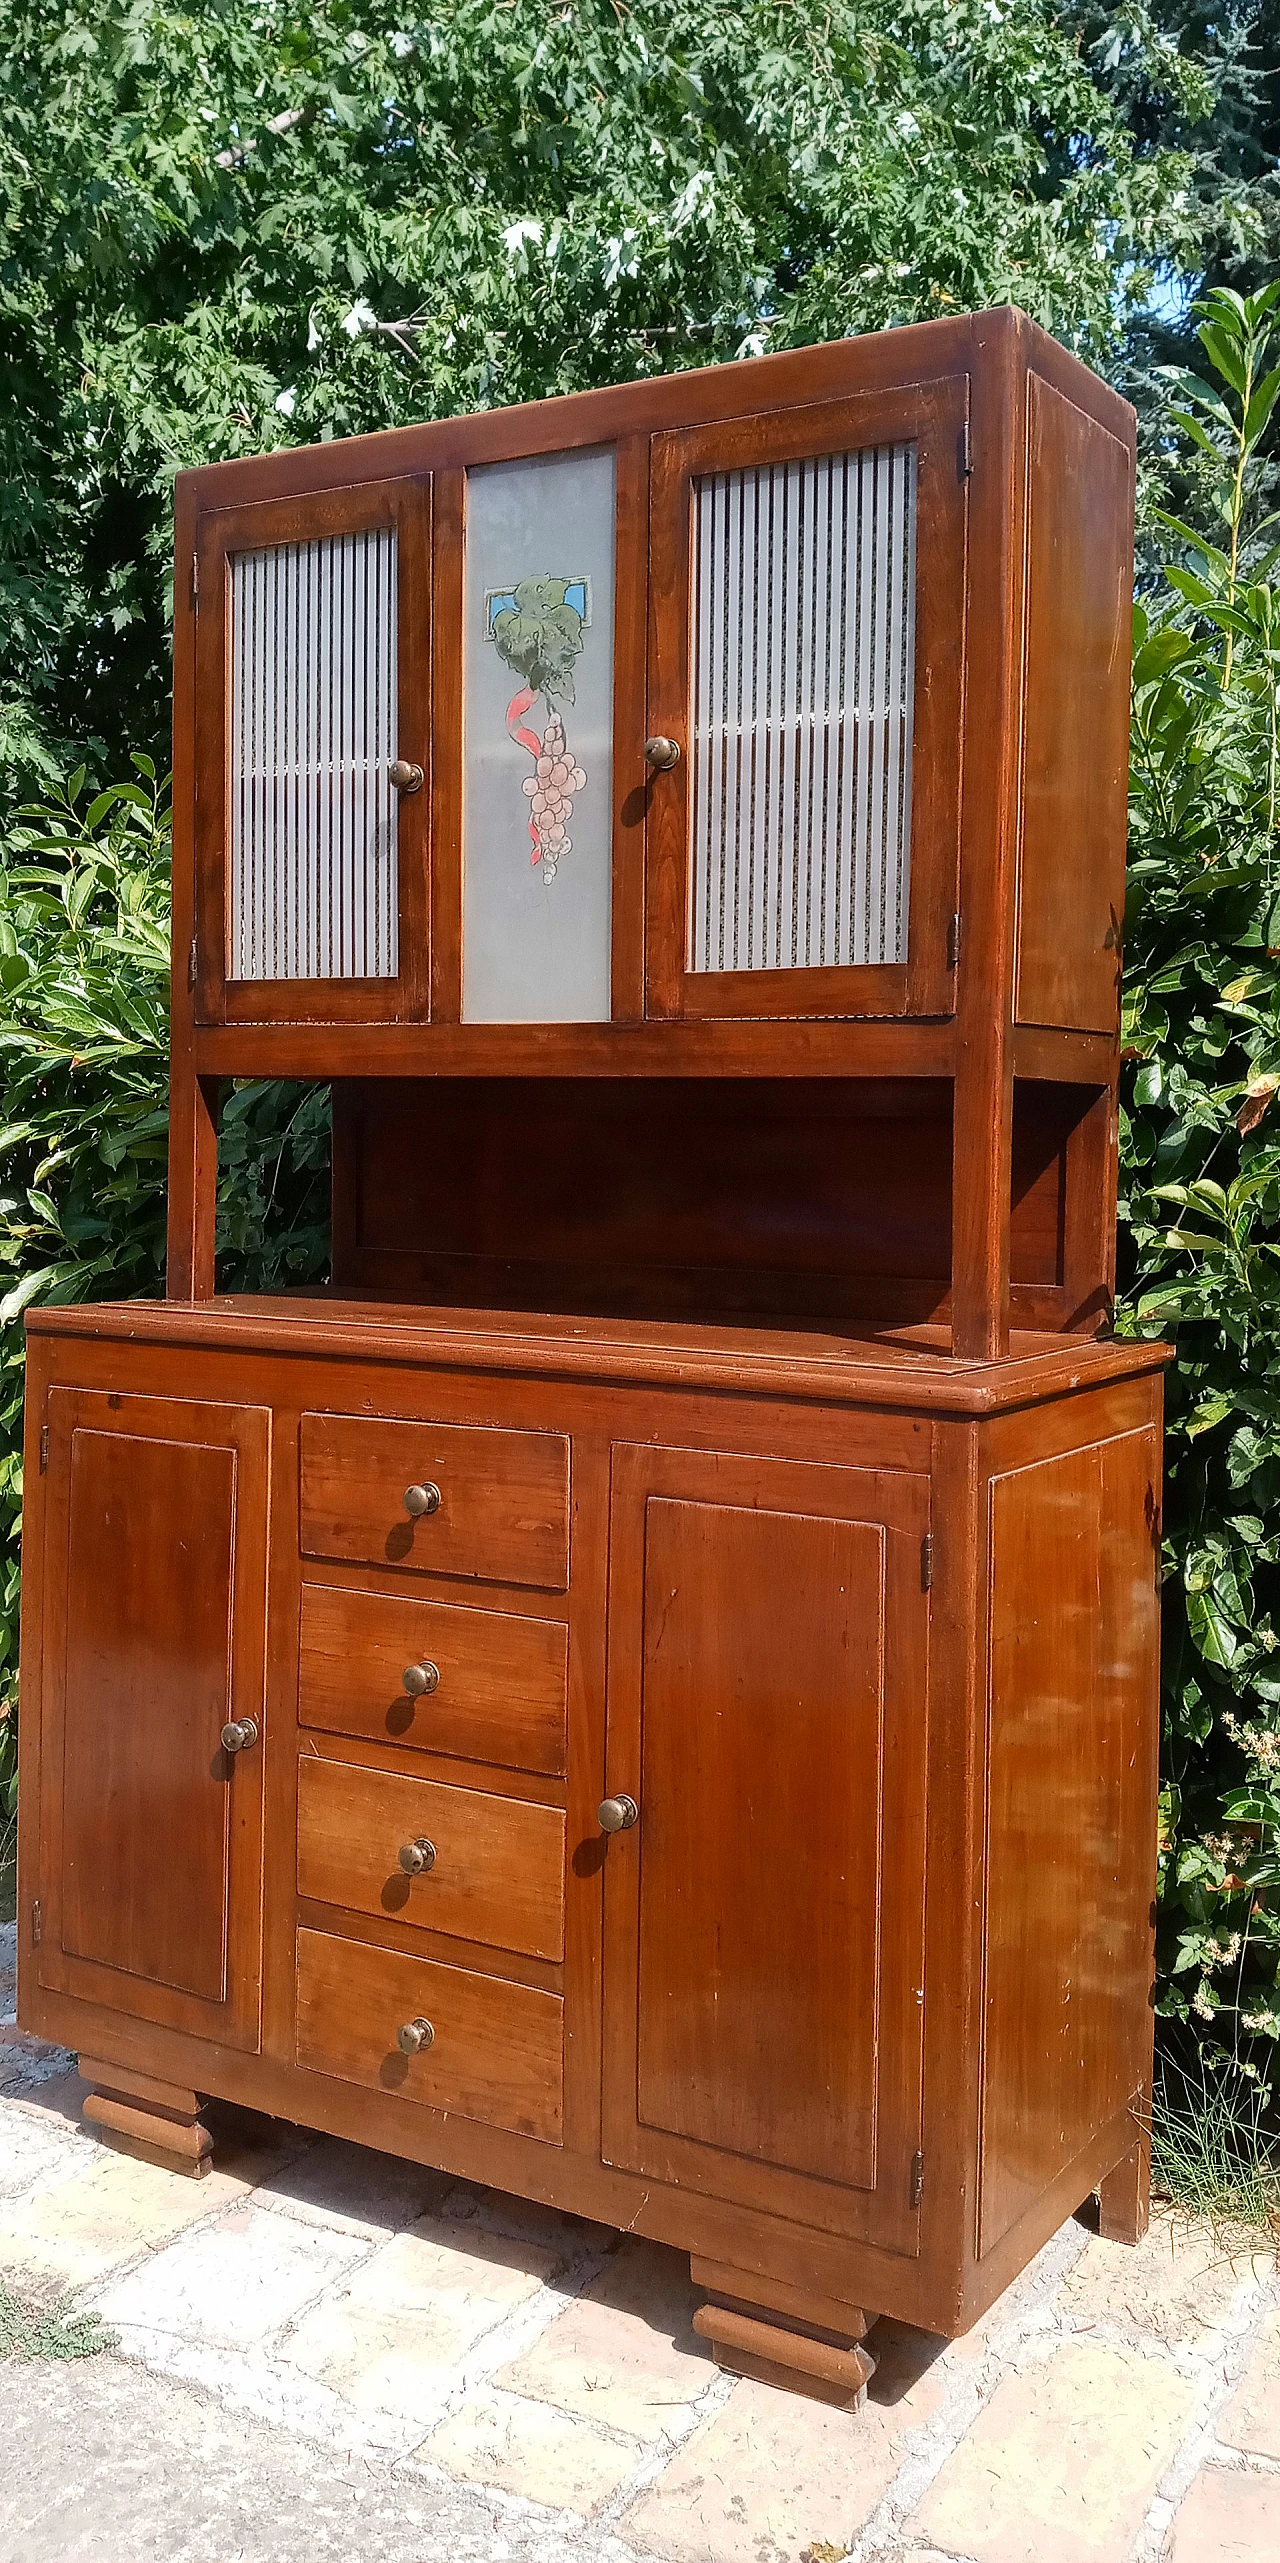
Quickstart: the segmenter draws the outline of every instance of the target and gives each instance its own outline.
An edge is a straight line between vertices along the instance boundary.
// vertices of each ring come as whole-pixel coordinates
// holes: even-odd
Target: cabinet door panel
[[[958,377],[659,434],[652,438],[649,729],[679,746],[680,761],[654,776],[649,792],[647,1013],[655,1017],[734,1018],[951,1013],[955,996],[948,939],[957,901],[965,595],[967,378]]]
[[[45,1718],[42,1980],[52,1987],[236,2045],[257,2046],[261,1919],[262,1744],[229,1756],[219,1740],[226,1720],[253,1716],[262,1726],[268,1416],[264,1411],[56,1389],[49,1394],[49,1640],[44,1654]]]
[[[919,2142],[926,1630],[919,1547],[928,1518],[925,1480],[702,1454],[624,1449],[615,1452],[608,1751],[608,1787],[637,1797],[639,1826],[609,1841],[606,1877],[606,2157],[644,2173],[912,2249],[911,2158]]]
[[[646,1514],[641,1794],[646,1826],[641,1858],[638,2113],[644,2125],[833,2180],[869,2185],[874,2176],[875,1995],[883,1697],[883,1531],[880,1526],[652,1497]],[[778,2058],[800,2052],[804,2073],[778,2072]],[[815,1590],[829,1597],[830,1617],[810,1610]]]
[[[431,588],[430,480],[408,477],[210,511],[198,523],[196,573],[196,1015],[201,1023],[412,1019],[428,1013],[430,963],[428,918]],[[401,794],[391,779],[399,762],[421,768],[418,786]]]

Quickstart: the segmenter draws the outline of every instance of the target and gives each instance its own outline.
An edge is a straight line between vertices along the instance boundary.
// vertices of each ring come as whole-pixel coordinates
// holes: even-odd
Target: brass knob
[[[423,1836],[401,1846],[397,1856],[400,1869],[407,1875],[411,1876],[424,1873],[433,1867],[436,1857],[436,1847],[428,1837]]]
[[[424,770],[421,764],[398,758],[389,764],[388,773],[390,782],[397,792],[406,796],[420,791],[424,782]]]
[[[607,1834],[614,1834],[633,1827],[638,1821],[639,1811],[636,1801],[627,1793],[618,1796],[605,1798],[598,1807],[598,1820],[601,1830]]]
[[[433,1514],[439,1509],[441,1501],[440,1489],[433,1483],[411,1485],[404,1491],[403,1502],[406,1513],[413,1519]]]
[[[436,1691],[440,1677],[438,1668],[431,1660],[407,1666],[402,1673],[402,1688],[412,1699]]]
[[[397,2032],[397,2046],[404,2055],[413,2055],[430,2047],[434,2039],[433,2025],[425,2018],[420,2016],[400,2026]]]
[[[678,742],[668,737],[653,736],[646,739],[644,746],[644,757],[650,767],[659,771],[668,770],[676,766],[680,760],[681,752]]]
[[[233,1755],[257,1743],[259,1734],[258,1723],[252,1716],[243,1719],[226,1723],[221,1729],[221,1743],[226,1752]]]

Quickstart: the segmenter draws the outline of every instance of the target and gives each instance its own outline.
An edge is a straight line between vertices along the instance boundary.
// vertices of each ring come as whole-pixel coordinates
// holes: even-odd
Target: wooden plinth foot
[[[192,2091],[169,2085],[141,2073],[82,2055],[78,2061],[81,2078],[93,2085],[83,2104],[82,2117],[115,2149],[190,2178],[201,2178],[211,2170],[213,2139],[199,2119],[200,2098]]]
[[[694,2331],[710,2344],[722,2369],[853,2412],[862,2406],[876,2362],[861,2344],[869,2323],[862,2310],[753,2274],[738,2272],[691,2257],[691,2273],[696,2284],[709,2288],[708,2300],[694,2314]]]
[[[1131,2245],[1139,2243],[1148,2231],[1150,2208],[1150,2136],[1148,2127],[1135,2127],[1135,2140],[1123,2160],[1100,2182],[1098,2232],[1106,2239]]]

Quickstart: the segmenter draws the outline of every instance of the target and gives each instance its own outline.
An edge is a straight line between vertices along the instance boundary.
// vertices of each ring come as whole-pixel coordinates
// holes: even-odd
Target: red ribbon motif
[[[522,726],[523,718],[535,699],[534,689],[525,686],[513,697],[507,709],[506,723],[510,736],[530,753],[536,762],[542,751],[542,743],[530,729]],[[536,822],[531,811],[529,822],[529,834],[533,849],[530,862],[535,866],[544,858]]]

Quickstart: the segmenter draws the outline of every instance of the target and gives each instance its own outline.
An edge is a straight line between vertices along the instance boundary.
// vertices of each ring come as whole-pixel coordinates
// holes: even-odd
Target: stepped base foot
[[[694,2315],[694,2331],[709,2343],[718,2365],[727,2371],[849,2411],[861,2408],[876,2362],[861,2344],[870,2322],[862,2310],[750,2273],[740,2272],[694,2257],[690,2261],[694,2282],[708,2290],[707,2300]]]
[[[173,2086],[136,2071],[83,2055],[79,2060],[80,2078],[93,2085],[82,2106],[82,2117],[114,2149],[193,2179],[206,2176],[212,2168],[213,2138],[199,2119],[200,2099],[193,2091]]]

